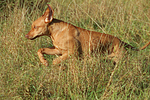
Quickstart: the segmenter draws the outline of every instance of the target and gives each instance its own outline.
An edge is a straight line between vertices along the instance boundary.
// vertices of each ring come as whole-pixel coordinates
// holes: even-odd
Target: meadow
[[[38,49],[52,46],[51,38],[47,37],[40,37],[32,41],[25,38],[25,35],[30,31],[32,22],[42,15],[47,7],[47,3],[51,5],[54,10],[54,18],[56,18],[72,24],[79,27],[93,31],[101,32],[115,36],[119,38],[123,41],[130,44],[135,47],[139,48],[145,44],[150,41],[150,0],[1,0],[0,3],[0,99],[3,100],[150,100],[150,46],[144,50],[140,51],[136,51],[128,50],[128,59],[122,59],[117,66],[114,66],[112,62],[103,60],[103,56],[97,54],[99,57],[92,56],[92,59],[85,59],[80,61],[78,60],[72,62],[70,59],[60,64],[68,66],[65,70],[61,70],[58,66],[52,66],[52,60],[56,56],[45,55],[45,57],[49,62],[48,68],[41,64],[37,55]]]

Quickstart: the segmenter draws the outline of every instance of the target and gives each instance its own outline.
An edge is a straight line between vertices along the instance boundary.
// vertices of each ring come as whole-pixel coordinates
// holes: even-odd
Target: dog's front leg
[[[67,59],[69,55],[67,52],[63,54],[61,54],[63,55],[59,57],[54,59],[53,61],[53,65],[58,64]]]
[[[65,47],[67,45],[68,46],[67,50],[63,50],[63,52],[61,56],[59,57],[54,59],[53,61],[53,65],[58,64],[72,56],[77,56],[78,54],[78,48],[77,50],[78,46],[78,41],[76,39],[72,39],[72,37],[70,40],[66,41]]]
[[[45,59],[43,54],[53,55],[57,54],[55,55],[60,55],[61,54],[59,50],[54,47],[50,47],[52,48],[43,48],[39,49],[37,53],[41,62],[46,66],[48,66],[48,63],[46,59]]]

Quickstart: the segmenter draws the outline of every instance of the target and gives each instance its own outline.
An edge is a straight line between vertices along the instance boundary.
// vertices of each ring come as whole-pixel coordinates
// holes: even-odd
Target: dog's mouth
[[[32,40],[36,39],[38,37],[42,35],[39,35],[32,37],[27,34],[28,35],[25,35],[26,38]]]
[[[43,35],[38,35],[34,37],[29,37],[28,35],[24,36],[28,39],[33,40],[41,36]]]
[[[30,40],[33,40],[37,38],[38,37],[40,36],[35,36],[37,37],[30,38]]]

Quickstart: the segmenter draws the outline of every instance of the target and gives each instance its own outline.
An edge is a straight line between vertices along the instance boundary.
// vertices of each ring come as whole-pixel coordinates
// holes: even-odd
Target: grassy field
[[[73,63],[69,60],[62,63],[62,65],[64,64],[68,67],[64,71],[59,69],[59,67],[51,65],[52,60],[55,56],[44,55],[45,57],[50,63],[48,67],[43,66],[40,62],[36,52],[37,52],[39,48],[52,46],[52,43],[49,37],[41,37],[31,41],[25,38],[25,34],[26,34],[30,31],[31,23],[43,14],[47,6],[46,5],[47,3],[51,5],[54,10],[54,18],[60,19],[67,22],[72,24],[89,30],[101,32],[105,33],[110,34],[119,38],[123,41],[128,43],[138,48],[142,46],[146,43],[150,41],[150,0],[1,0],[0,3],[0,100],[48,100],[64,100],[68,99],[75,100],[97,100],[102,99],[110,100],[150,100],[150,46],[144,50],[137,52],[129,50],[128,60],[121,60],[118,66],[114,66],[111,61],[107,62],[104,61],[102,56],[96,57],[91,58],[93,59],[86,59],[82,61],[78,61],[78,60]]]

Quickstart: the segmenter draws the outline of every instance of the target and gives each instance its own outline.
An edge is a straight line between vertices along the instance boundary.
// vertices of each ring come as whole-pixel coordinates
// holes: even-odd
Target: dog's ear
[[[46,22],[44,23],[50,23],[53,19],[53,15],[54,11],[53,10],[49,4],[48,5],[47,3],[48,7],[45,12],[43,16],[45,17],[44,21]]]

